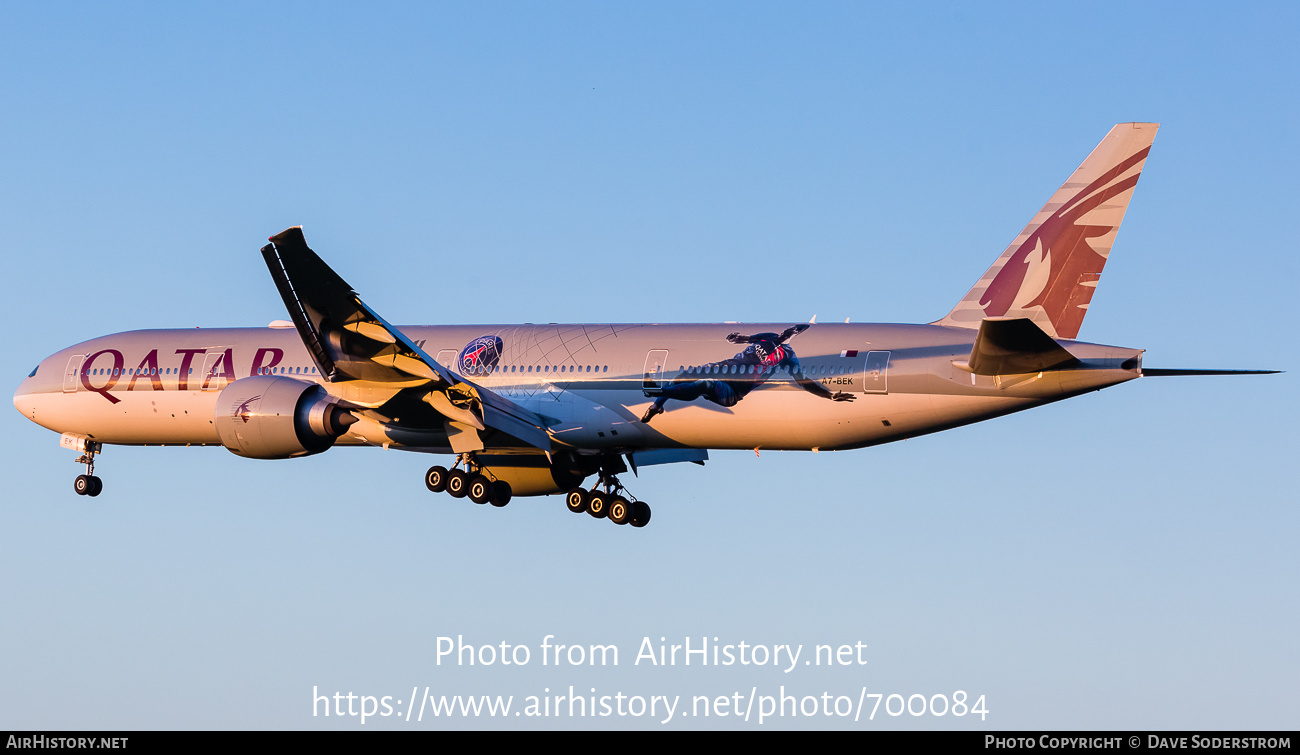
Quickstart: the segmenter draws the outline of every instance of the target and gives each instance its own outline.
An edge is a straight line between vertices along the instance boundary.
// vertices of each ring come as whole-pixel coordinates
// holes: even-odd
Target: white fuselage
[[[729,332],[779,331],[784,324],[637,325],[433,326],[400,329],[433,358],[454,370],[465,345],[484,335],[496,335],[503,345],[498,363],[472,377],[473,381],[553,421],[549,434],[559,446],[595,450],[678,447],[725,449],[843,449],[877,444],[978,421],[1137,377],[1138,368],[1119,369],[1120,362],[1140,355],[1140,351],[1072,342],[1071,351],[1084,359],[1086,369],[997,378],[973,375],[956,366],[968,357],[975,330],[924,325],[822,324],[789,341],[805,378],[832,392],[852,393],[854,401],[832,401],[803,387],[788,370],[756,375],[743,366],[723,364],[745,348],[727,341]],[[383,445],[427,451],[450,451],[444,438],[427,430],[409,431],[387,403],[402,386],[364,381],[325,382],[294,328],[136,330],[102,337],[63,350],[45,359],[15,392],[14,405],[25,416],[46,428],[111,444],[220,444],[213,419],[220,390],[235,380],[261,374],[272,374],[323,385],[330,394],[370,410],[338,443]],[[653,399],[647,395],[647,374],[651,381],[714,380],[745,386],[746,394],[729,406],[704,398],[666,401],[664,412],[647,425],[639,420]]]

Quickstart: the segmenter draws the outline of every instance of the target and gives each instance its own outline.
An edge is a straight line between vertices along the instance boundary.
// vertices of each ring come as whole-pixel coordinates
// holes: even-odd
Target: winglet
[[[271,243],[260,250],[292,321],[317,364],[322,375],[332,381],[339,377],[338,368],[325,343],[324,336],[317,327],[321,313],[301,296],[290,279],[289,269],[293,269],[295,279],[322,294],[321,298],[356,297],[353,289],[327,266],[307,245],[300,226],[295,226],[268,238]]]
[[[1154,123],[1124,123],[1115,126],[948,315],[933,324],[978,329],[985,317],[1029,318],[1052,338],[1076,339],[1159,125]]]

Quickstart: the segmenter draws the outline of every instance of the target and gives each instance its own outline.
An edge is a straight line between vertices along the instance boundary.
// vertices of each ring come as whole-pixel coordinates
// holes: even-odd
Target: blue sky
[[[356,719],[311,717],[311,689],[407,698],[412,686],[449,694],[533,695],[574,686],[636,695],[819,694],[986,694],[989,728],[1297,728],[1297,617],[1295,351],[1297,108],[1294,4],[886,5],[819,3],[281,5],[6,5],[0,31],[0,137],[5,143],[0,220],[11,343],[0,358],[13,387],[45,355],[92,336],[143,327],[256,326],[285,315],[257,251],[266,237],[292,225],[388,320],[399,323],[721,321],[933,321],[946,312],[1116,121],[1163,123],[1080,338],[1147,349],[1147,366],[1285,369],[1280,377],[1147,379],[1008,418],[880,448],[835,454],[717,453],[707,467],[647,469],[632,490],[655,506],[654,524],[639,532],[569,515],[558,498],[518,501],[500,512],[426,493],[419,481],[429,458],[346,448],[294,462],[249,462],[220,449],[109,448],[98,463],[106,493],[93,501],[71,493],[76,468],[53,434],[9,412],[3,422],[8,491],[0,510],[0,728],[362,728]],[[869,644],[868,666],[836,669],[650,668],[630,664],[642,636],[755,643]],[[617,643],[624,657],[617,669],[459,668],[436,664],[436,637],[459,635],[476,644]],[[759,728],[734,718],[514,719],[369,720],[364,728]],[[871,723],[825,718],[776,719],[770,727],[933,728],[976,726],[972,719],[879,716]]]

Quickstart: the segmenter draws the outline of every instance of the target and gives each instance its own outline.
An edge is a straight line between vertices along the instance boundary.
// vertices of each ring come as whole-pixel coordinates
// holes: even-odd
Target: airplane
[[[39,363],[15,391],[14,405],[25,417],[56,432],[85,468],[73,485],[78,495],[99,496],[104,484],[94,473],[95,458],[106,445],[219,445],[247,459],[284,459],[320,453],[337,446],[373,446],[456,456],[452,467],[431,466],[424,477],[428,490],[500,507],[516,496],[563,494],[568,510],[642,528],[652,510],[623,486],[618,475],[655,465],[707,461],[710,449],[837,451],[867,447],[967,425],[1144,377],[1225,374],[1268,374],[1272,370],[1144,369],[1142,350],[1076,340],[1159,124],[1116,124],[952,310],[930,324],[800,323],[493,325],[394,327],[376,312],[307,245],[300,226],[273,235],[261,252],[290,317],[263,328],[142,330],[103,336],[60,350]]]

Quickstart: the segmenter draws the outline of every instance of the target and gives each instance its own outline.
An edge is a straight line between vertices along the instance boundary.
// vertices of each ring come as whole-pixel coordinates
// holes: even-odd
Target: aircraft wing
[[[441,366],[412,341],[363,302],[354,290],[307,246],[300,227],[293,227],[271,238],[261,252],[295,326],[325,379],[330,382],[354,380],[402,384],[428,391],[423,399],[450,421],[476,430],[497,429],[549,453],[552,444],[543,417]]]

